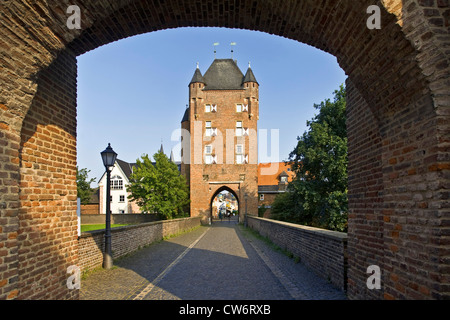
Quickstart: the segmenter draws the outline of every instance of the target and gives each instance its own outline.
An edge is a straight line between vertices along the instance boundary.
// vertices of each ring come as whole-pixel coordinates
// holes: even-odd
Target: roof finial
[[[236,44],[236,42],[231,42],[230,47],[231,45],[231,59],[233,59],[233,51],[234,53],[233,46],[237,45]]]
[[[214,57],[216,60],[216,46],[220,45],[219,44],[219,42],[216,42],[213,44],[214,48]]]
[[[251,68],[251,62],[249,60],[248,67],[249,68]]]
[[[199,62],[197,62],[197,69],[199,69]]]

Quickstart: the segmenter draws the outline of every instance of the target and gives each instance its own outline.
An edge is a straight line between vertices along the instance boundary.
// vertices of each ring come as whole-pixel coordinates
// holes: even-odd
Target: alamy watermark
[[[368,289],[371,290],[377,289],[377,290],[381,289],[381,270],[379,266],[375,265],[370,265],[367,269],[366,273],[370,275],[367,280],[366,284]]]
[[[78,5],[71,5],[67,8],[66,13],[70,15],[67,20],[66,24],[67,28],[71,30],[76,29],[81,29],[81,11]]]
[[[379,6],[377,5],[372,5],[367,8],[366,13],[370,15],[366,23],[368,29],[370,30],[377,29],[381,29],[381,10]]]
[[[72,265],[67,268],[67,273],[72,275],[67,278],[66,285],[69,290],[78,289],[82,288],[81,287],[81,271],[79,267],[75,265]]]

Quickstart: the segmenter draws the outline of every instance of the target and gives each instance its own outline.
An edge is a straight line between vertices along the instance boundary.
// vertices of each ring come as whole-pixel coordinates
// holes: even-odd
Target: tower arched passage
[[[237,208],[236,208],[239,213],[239,217],[241,215],[242,211],[241,203],[244,203],[240,201],[240,197],[238,196],[239,192],[237,192],[232,188],[228,186],[221,186],[214,192],[211,198],[210,203],[210,215],[211,221],[213,221],[215,217],[214,211],[213,211],[215,208],[214,203],[218,196],[224,192],[227,192],[233,195],[237,202]]]

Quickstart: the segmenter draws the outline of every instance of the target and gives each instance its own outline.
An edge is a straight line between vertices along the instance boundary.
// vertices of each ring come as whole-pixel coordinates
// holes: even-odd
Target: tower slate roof
[[[236,61],[232,59],[215,59],[204,75],[203,76],[197,65],[197,67],[189,84],[196,83],[201,83],[205,84],[204,90],[236,90],[243,89],[243,84],[247,82],[253,82],[258,83],[250,65],[245,75],[245,76],[239,68]]]
[[[231,90],[242,89],[242,85],[244,76],[234,60],[230,59],[215,59],[203,77],[206,85],[205,90]]]

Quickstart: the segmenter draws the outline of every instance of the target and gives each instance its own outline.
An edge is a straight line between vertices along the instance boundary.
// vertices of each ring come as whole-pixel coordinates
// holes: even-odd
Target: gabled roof
[[[244,76],[234,60],[230,59],[215,59],[203,77],[206,85],[205,90],[230,90],[243,89],[242,87]]]
[[[281,173],[280,173],[279,177],[285,177],[283,176],[288,177],[290,176],[284,171]]]
[[[295,175],[291,168],[293,163],[285,162],[277,162],[273,163],[262,163],[258,164],[258,186],[273,186],[278,185],[280,176],[288,176],[288,181],[292,181]]]
[[[135,163],[129,163],[119,159],[116,159],[116,161],[122,170],[123,172],[126,176],[128,180],[129,180],[133,170],[133,167],[135,167],[138,165]]]

